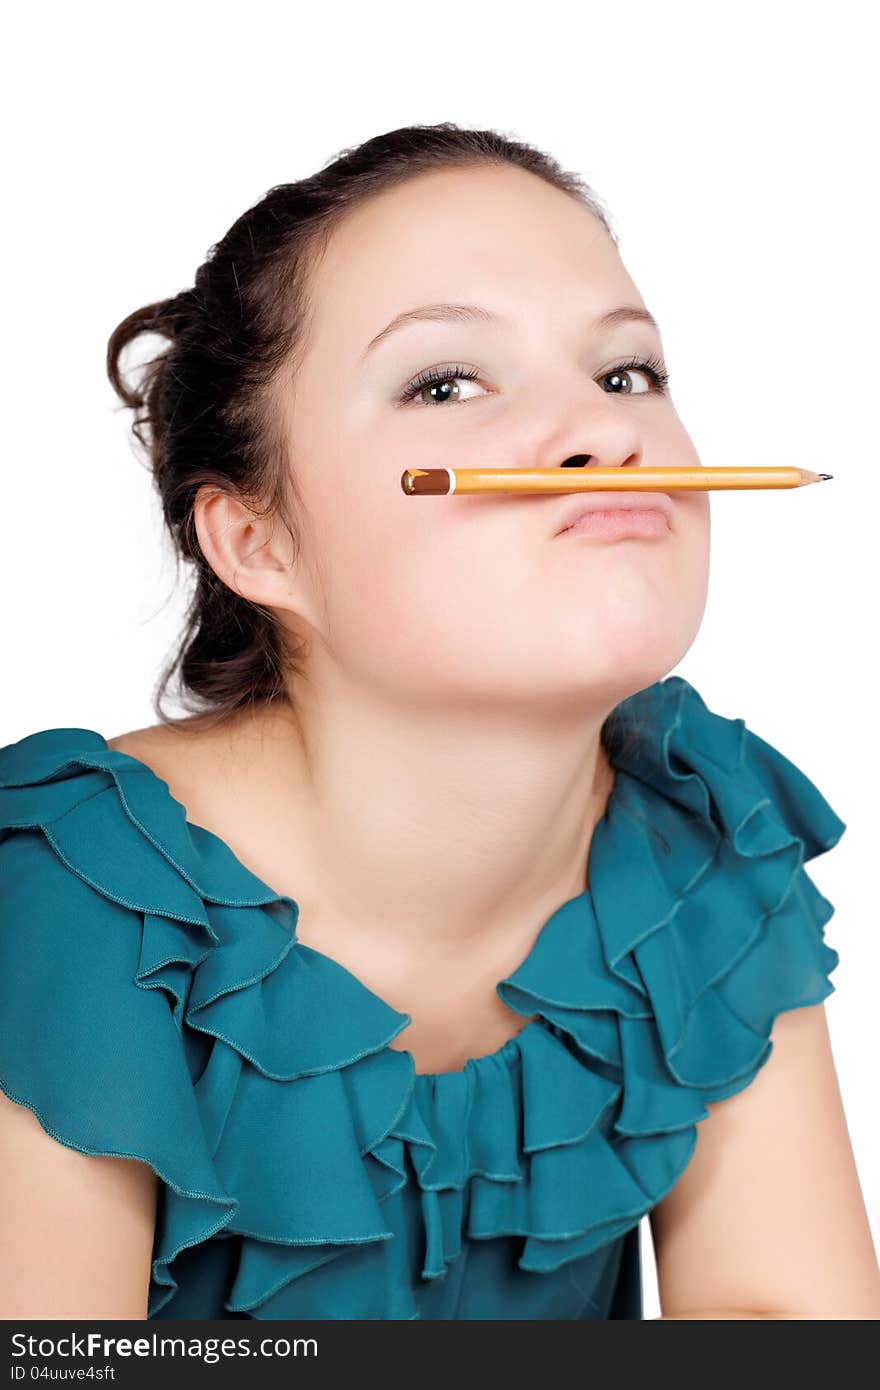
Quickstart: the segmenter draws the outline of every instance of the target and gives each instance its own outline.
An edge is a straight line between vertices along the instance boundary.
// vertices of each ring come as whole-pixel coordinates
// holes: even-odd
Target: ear
[[[194,524],[202,552],[213,570],[228,588],[246,600],[289,612],[314,627],[321,628],[316,590],[294,550],[293,542],[286,528],[275,515],[260,516],[235,496],[206,484],[198,491],[194,505]]]

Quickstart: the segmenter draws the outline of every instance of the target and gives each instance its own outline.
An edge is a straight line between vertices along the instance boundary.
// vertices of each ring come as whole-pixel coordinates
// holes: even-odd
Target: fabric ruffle
[[[712,713],[688,681],[670,676],[617,707],[641,732],[635,750],[616,755],[617,783],[589,848],[589,890],[565,903],[546,921],[525,961],[496,987],[505,1004],[531,1021],[502,1048],[453,1073],[417,1075],[411,1055],[388,1045],[411,1022],[335,961],[296,941],[297,903],[261,883],[217,836],[189,822],[165,783],[140,761],[110,749],[95,730],[42,730],[0,750],[0,1085],[56,1138],[84,1152],[140,1157],[162,1180],[147,1317],[175,1298],[186,1259],[212,1238],[232,1241],[224,1309],[253,1317],[419,1318],[416,1284],[445,1277],[467,1239],[518,1238],[518,1267],[544,1273],[600,1250],[632,1228],[674,1185],[690,1159],[707,1105],[746,1087],[770,1056],[772,1024],[781,1011],[824,1001],[839,957],[823,940],[833,910],[802,866],[837,843],[846,827],[805,774],[744,724]],[[320,1270],[352,1272],[340,1312],[319,1311]],[[404,1188],[420,1214],[415,1268],[403,1202]]]

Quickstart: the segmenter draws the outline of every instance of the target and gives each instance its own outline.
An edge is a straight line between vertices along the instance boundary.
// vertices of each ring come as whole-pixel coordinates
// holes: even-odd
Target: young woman
[[[822,938],[833,909],[803,867],[838,842],[845,826],[806,775],[740,720],[714,712],[674,669],[698,633],[707,594],[710,524],[707,492],[653,494],[663,529],[565,532],[572,495],[411,498],[399,486],[406,467],[694,467],[699,461],[670,396],[660,337],[595,195],[547,156],[495,133],[447,125],[398,129],[346,152],[311,178],[273,188],[214,245],[189,290],[129,315],[110,337],[108,371],[150,456],[169,531],[197,580],[185,635],[159,689],[176,673],[185,716],[109,738],[90,728],[44,728],[0,749],[0,1199],[7,1257],[0,1268],[2,1317],[640,1319],[639,1220],[650,1214],[664,1318],[876,1318],[880,1313],[877,1266],[837,1084],[823,1006],[838,955]],[[120,354],[142,332],[169,338],[137,388],[124,381]]]

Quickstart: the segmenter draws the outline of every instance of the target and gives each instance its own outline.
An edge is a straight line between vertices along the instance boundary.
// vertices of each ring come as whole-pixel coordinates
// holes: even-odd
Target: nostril
[[[589,463],[591,456],[584,454],[579,454],[570,457],[559,466],[564,467],[581,467],[585,466]]]

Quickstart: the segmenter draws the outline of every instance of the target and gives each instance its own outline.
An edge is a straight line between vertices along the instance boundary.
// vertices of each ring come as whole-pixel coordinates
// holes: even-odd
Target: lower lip
[[[635,510],[616,509],[587,512],[576,523],[558,534],[571,536],[584,535],[606,540],[634,538],[641,539],[658,539],[670,534],[670,528],[665,514],[657,509]]]

